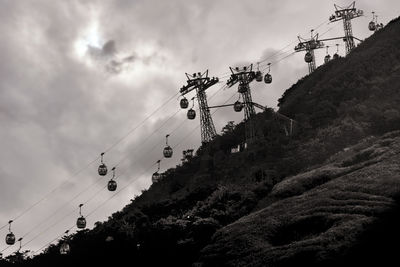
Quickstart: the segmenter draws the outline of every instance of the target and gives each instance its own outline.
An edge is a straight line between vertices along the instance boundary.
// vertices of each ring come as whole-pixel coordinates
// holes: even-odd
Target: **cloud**
[[[84,212],[89,212],[110,196],[109,192],[101,190],[109,177],[101,178],[96,174],[97,161],[78,175],[76,173],[141,122],[167,99],[174,95],[186,81],[185,72],[192,73],[209,69],[210,75],[222,77],[229,71],[228,67],[241,62],[255,62],[272,54],[296,39],[297,33],[308,33],[310,29],[328,17],[333,9],[332,3],[309,0],[300,4],[296,1],[210,1],[179,0],[163,1],[152,0],[130,1],[61,1],[39,0],[37,1],[1,1],[0,6],[0,30],[2,34],[0,46],[0,122],[2,126],[0,159],[2,176],[0,182],[0,225],[17,215],[61,183],[62,187],[13,224],[15,234],[21,235],[55,211],[60,211],[58,215],[32,234],[37,234],[56,219],[76,210],[79,203],[92,199],[84,208]],[[181,150],[189,148],[197,148],[200,142],[199,122],[186,120],[186,111],[181,110],[161,127],[179,108],[179,103],[173,99],[145,123],[107,153],[105,159],[110,168],[124,158],[116,173],[125,173],[118,179],[119,189],[133,180],[128,190],[124,191],[89,218],[89,227],[96,221],[105,219],[113,212],[123,207],[132,197],[150,184],[152,169],[145,172],[162,154],[165,134],[171,133],[170,144],[181,144],[176,148],[173,159],[163,161],[161,167],[165,170],[180,162]],[[252,86],[253,100],[263,105],[276,106],[276,102],[285,89],[308,71],[302,55],[297,54],[271,67],[273,82],[270,86],[260,83]],[[29,245],[28,249],[36,250],[73,225],[76,217],[74,212]],[[399,6],[398,1],[391,0],[384,4],[369,0],[368,5],[373,6],[384,22],[392,19]],[[212,116],[218,132],[230,120],[240,121],[244,116],[229,108],[220,110]],[[209,102],[210,106],[224,103],[232,94],[235,101],[237,87],[219,91]],[[368,36],[367,22],[361,19],[353,24],[357,36]],[[207,93],[210,98],[224,83],[208,88]],[[94,182],[98,183],[72,201],[71,198]],[[309,13],[310,6],[322,12]],[[76,52],[77,41],[83,53]],[[98,196],[91,197],[99,190]],[[67,206],[59,209],[67,201]]]
[[[131,69],[133,64],[138,57],[133,53],[125,56],[121,56],[119,52],[117,51],[116,46],[116,42],[113,40],[108,40],[101,48],[91,45],[87,45],[87,55],[94,61],[99,65],[103,67],[106,72],[110,74],[119,74],[124,71]]]

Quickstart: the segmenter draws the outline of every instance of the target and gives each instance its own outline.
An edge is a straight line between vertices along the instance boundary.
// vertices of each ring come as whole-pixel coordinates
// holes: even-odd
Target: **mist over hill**
[[[133,265],[147,266],[289,266],[304,264],[310,266],[381,265],[396,258],[396,248],[390,245],[400,237],[399,226],[400,166],[400,19],[397,18],[363,42],[346,57],[332,60],[300,80],[285,92],[279,102],[279,112],[296,120],[293,134],[288,136],[273,109],[255,115],[258,139],[245,150],[238,153],[231,153],[231,148],[240,145],[244,139],[244,123],[240,124],[199,149],[191,160],[165,172],[162,180],[154,184],[120,211],[116,212],[106,221],[97,223],[93,230],[83,230],[67,238],[72,250],[68,255],[59,255],[60,243],[50,246],[45,252],[31,259],[22,260],[21,254],[11,255],[9,260],[22,265],[37,266],[112,264],[127,262]],[[0,261],[5,266],[11,263]]]

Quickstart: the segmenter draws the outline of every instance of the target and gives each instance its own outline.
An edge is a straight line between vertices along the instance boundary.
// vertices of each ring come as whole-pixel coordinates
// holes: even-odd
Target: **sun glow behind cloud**
[[[98,21],[95,19],[93,19],[90,24],[86,29],[84,29],[82,33],[75,42],[74,44],[75,54],[81,59],[85,56],[90,46],[94,47],[101,48],[104,41],[100,36],[99,25]]]

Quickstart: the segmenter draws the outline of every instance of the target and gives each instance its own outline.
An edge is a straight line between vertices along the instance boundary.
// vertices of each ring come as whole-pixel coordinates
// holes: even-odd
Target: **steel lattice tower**
[[[240,70],[238,67],[234,69],[230,67],[232,73],[230,78],[227,82],[228,88],[239,82],[238,91],[241,95],[243,100],[244,108],[245,129],[246,139],[247,143],[253,141],[256,135],[254,123],[252,117],[256,114],[252,99],[250,86],[249,85],[255,78],[255,73],[252,69],[252,64],[248,67],[244,67]]]
[[[200,115],[201,137],[202,143],[207,143],[211,141],[217,134],[215,128],[208,106],[206,92],[207,89],[219,81],[217,77],[209,78],[208,75],[208,70],[202,74],[200,73],[190,75],[186,73],[187,79],[187,85],[183,86],[180,90],[182,97],[193,90],[196,90],[196,95],[198,100]]]
[[[353,37],[352,29],[351,20],[355,18],[359,17],[363,15],[363,11],[355,8],[355,1],[347,7],[344,8],[339,6],[335,4],[334,6],[336,10],[334,14],[329,17],[330,22],[337,22],[335,21],[343,20],[343,22],[345,37],[343,38],[345,42],[346,52],[347,55],[351,50],[355,48],[354,35]]]
[[[309,39],[304,39],[299,36],[298,35],[299,42],[298,46],[297,44],[294,50],[297,52],[306,51],[305,58],[304,58],[307,64],[308,62],[308,67],[310,75],[316,69],[316,65],[314,51],[315,49],[319,49],[324,47],[324,43],[322,41],[318,40],[318,34],[314,35],[313,34],[313,30],[311,30],[311,38]]]
[[[307,50],[308,54],[309,52],[312,58],[312,61],[308,63],[308,65],[309,73],[313,73],[311,72],[315,71],[316,67],[316,63],[315,58],[314,49],[311,49]]]

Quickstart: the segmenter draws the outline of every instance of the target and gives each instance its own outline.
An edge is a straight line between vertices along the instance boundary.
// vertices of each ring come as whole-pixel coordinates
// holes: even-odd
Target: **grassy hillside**
[[[395,20],[356,48],[348,57],[331,61],[287,90],[280,100],[280,112],[296,119],[295,133],[292,137],[285,134],[282,123],[270,109],[255,116],[259,139],[243,152],[230,154],[230,147],[240,144],[244,138],[244,125],[240,124],[231,132],[218,137],[206,147],[201,147],[192,161],[165,172],[165,178],[151,187],[122,210],[113,214],[106,222],[98,222],[93,230],[82,231],[70,237],[71,253],[63,256],[58,254],[59,244],[50,246],[45,253],[20,263],[31,266],[99,264],[104,263],[114,264],[128,261],[141,266],[169,265],[174,266],[241,266],[289,266],[295,263],[322,264],[350,263],[380,237],[398,233],[390,222],[394,220],[393,211],[396,207],[399,190],[399,168],[400,132],[384,134],[400,128],[400,49],[400,20]],[[16,262],[22,259],[19,254],[9,259]],[[378,232],[384,224],[389,232]]]
[[[400,215],[393,212],[399,210],[400,182],[400,132],[396,131],[379,138],[371,138],[336,155],[321,167],[290,177],[275,185],[264,201],[271,204],[267,207],[242,218],[218,231],[210,245],[203,249],[201,258],[202,266],[250,266],[282,266],[304,265],[311,266],[349,266],[355,263],[370,266],[383,266],[397,257],[396,249],[389,241],[400,237],[400,232],[394,223],[387,229],[379,229],[377,225],[385,223],[379,220],[387,217],[389,223],[400,222]],[[361,247],[373,253],[356,255],[357,248],[362,253]],[[380,240],[380,243],[367,243],[368,239]],[[374,237],[371,233],[381,231],[380,235]]]

